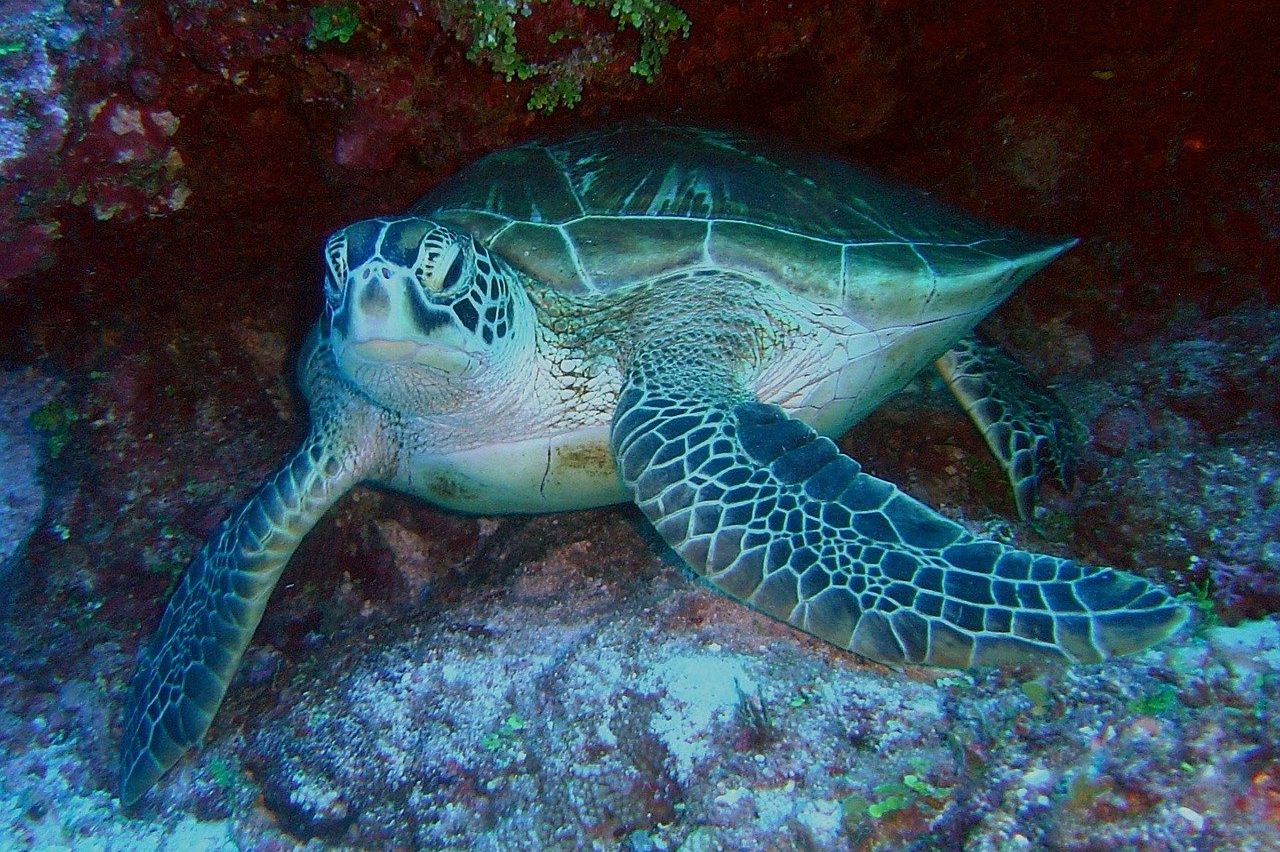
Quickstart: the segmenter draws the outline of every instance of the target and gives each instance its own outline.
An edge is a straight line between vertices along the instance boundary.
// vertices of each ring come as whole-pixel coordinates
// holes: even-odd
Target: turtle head
[[[337,231],[326,241],[325,322],[336,361],[344,374],[378,403],[400,410],[418,410],[447,401],[450,387],[454,396],[515,356],[522,304],[512,270],[467,234],[418,216],[364,220]]]

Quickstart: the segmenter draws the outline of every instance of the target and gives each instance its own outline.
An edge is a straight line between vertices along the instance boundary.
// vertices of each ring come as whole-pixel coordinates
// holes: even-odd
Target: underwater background
[[[1280,849],[1280,90],[1280,19],[1268,3],[739,2],[704,0],[181,0],[123,3],[0,0],[0,699],[0,849],[554,848],[699,849]],[[301,545],[206,741],[126,813],[115,798],[121,708],[138,649],[157,623],[169,590],[212,528],[268,474],[306,429],[291,370],[306,330],[320,310],[323,237],[348,221],[403,210],[435,182],[488,151],[531,138],[640,117],[751,129],[873,166],[986,219],[1083,242],[1021,289],[983,328],[1053,384],[1091,434],[1078,488],[1046,495],[1035,524],[1019,522],[1002,475],[960,410],[926,380],[908,388],[839,442],[867,468],[978,532],[1034,550],[1135,571],[1187,595],[1198,613],[1189,628],[1152,650],[1094,667],[957,671],[873,666],[748,610],[694,581],[628,507],[541,517],[463,518],[387,492],[357,488]]]

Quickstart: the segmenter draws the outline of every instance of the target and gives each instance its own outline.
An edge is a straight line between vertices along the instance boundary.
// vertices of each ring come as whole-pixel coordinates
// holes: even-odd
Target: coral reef
[[[11,279],[49,266],[48,245],[58,232],[58,222],[33,210],[36,206],[26,198],[29,191],[56,180],[56,174],[48,165],[65,140],[71,104],[64,87],[67,74],[75,59],[62,59],[83,34],[83,26],[66,13],[60,1],[32,2],[8,0],[0,5],[0,296]]]
[[[1099,842],[1176,849],[1265,847],[1278,828],[1273,809],[1280,636],[1274,623],[1211,629],[1204,636],[1102,667],[1043,672],[895,672],[857,662],[700,588],[670,564],[638,568],[621,554],[644,550],[625,516],[596,514],[589,529],[577,519],[542,519],[520,531],[548,548],[498,585],[474,586],[449,607],[404,618],[354,611],[284,675],[243,674],[207,748],[180,766],[132,819],[116,819],[98,778],[110,753],[98,739],[59,740],[51,731],[101,723],[113,707],[107,689],[70,677],[51,696],[6,689],[7,784],[0,808],[14,837],[66,843],[83,832],[120,840],[161,836],[177,844],[193,831],[247,848],[300,841],[357,846],[517,848],[594,844],[634,849],[899,847],[928,840],[950,846],[1091,849]],[[767,710],[772,735],[758,738],[740,708],[745,693]],[[107,674],[128,666],[115,645],[106,645],[91,658]]]
[[[560,106],[572,107],[580,101],[587,80],[609,74],[615,51],[612,38],[604,32],[588,9],[606,10],[621,33],[631,28],[640,36],[635,58],[627,70],[651,83],[656,78],[673,37],[688,36],[692,22],[678,6],[666,0],[575,0],[555,29],[549,29],[551,16],[539,14],[530,26],[520,26],[521,20],[535,17],[535,8],[546,0],[521,0],[515,3],[498,0],[444,0],[440,4],[440,25],[468,43],[467,58],[487,65],[508,80],[535,80],[528,102],[529,109],[550,113]],[[533,49],[539,54],[556,53],[552,58],[531,59],[522,54],[517,31],[530,29],[534,38],[542,41]]]
[[[40,456],[44,509],[17,564],[30,579],[0,650],[0,832],[20,849],[76,846],[293,848],[296,844],[595,845],[630,849],[951,845],[969,848],[1267,848],[1280,828],[1277,710],[1277,372],[1280,182],[1270,70],[1280,22],[1260,0],[1087,7],[969,3],[596,2],[169,0],[136,4],[0,0],[0,360],[30,398],[34,375],[60,377],[56,402],[20,440]],[[482,153],[529,136],[637,116],[746,126],[858,158],[991,219],[1084,240],[1014,297],[987,330],[1057,384],[1093,437],[1075,493],[1052,495],[1033,525],[1016,524],[1004,482],[960,412],[924,385],[898,398],[842,439],[847,452],[975,529],[1035,548],[1152,573],[1192,595],[1203,612],[1195,633],[1133,660],[1065,672],[884,672],[822,647],[710,594],[673,567],[626,510],[547,518],[464,519],[368,489],[345,499],[298,551],[207,744],[129,815],[112,798],[120,704],[135,655],[177,574],[218,520],[275,464],[304,428],[287,381],[294,354],[320,303],[320,243],[332,228],[358,217],[401,210],[433,182]],[[35,497],[11,505],[27,526]]]

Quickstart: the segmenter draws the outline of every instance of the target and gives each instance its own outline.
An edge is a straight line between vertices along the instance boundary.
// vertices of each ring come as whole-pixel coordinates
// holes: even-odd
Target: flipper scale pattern
[[[1083,430],[1060,399],[1050,390],[1037,382],[1024,367],[1001,348],[971,335],[961,340],[936,361],[936,366],[952,393],[982,434],[984,439],[1009,479],[1019,514],[1026,521],[1033,517],[1039,484],[1044,474],[1053,474],[1060,485],[1068,491],[1074,485],[1077,460],[1084,437]]]
[[[130,689],[121,744],[120,799],[126,806],[137,800],[188,748],[199,743],[208,728],[285,565],[302,538],[329,506],[354,483],[357,468],[333,463],[324,435],[315,434],[233,515],[221,523],[191,563],[170,600],[156,632],[144,650]]]
[[[1148,646],[1174,630],[1186,618],[1186,609],[1162,589],[1141,578],[1111,569],[1084,567],[1070,560],[1027,553],[997,542],[981,540],[881,479],[873,478],[805,424],[731,386],[711,396],[685,393],[674,361],[647,357],[631,371],[616,415],[612,442],[621,473],[637,502],[669,544],[713,584],[766,613],[835,644],[881,662],[962,667],[1043,659],[1089,663]]]

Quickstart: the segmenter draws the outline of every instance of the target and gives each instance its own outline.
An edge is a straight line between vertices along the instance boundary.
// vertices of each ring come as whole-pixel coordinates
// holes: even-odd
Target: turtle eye
[[[440,287],[441,292],[449,292],[458,282],[462,274],[463,268],[463,258],[461,252],[456,253],[442,279]]]
[[[460,245],[455,243],[443,247],[437,252],[428,252],[424,262],[417,267],[418,277],[423,287],[433,294],[445,293],[457,284],[463,274],[465,263],[465,258]]]

